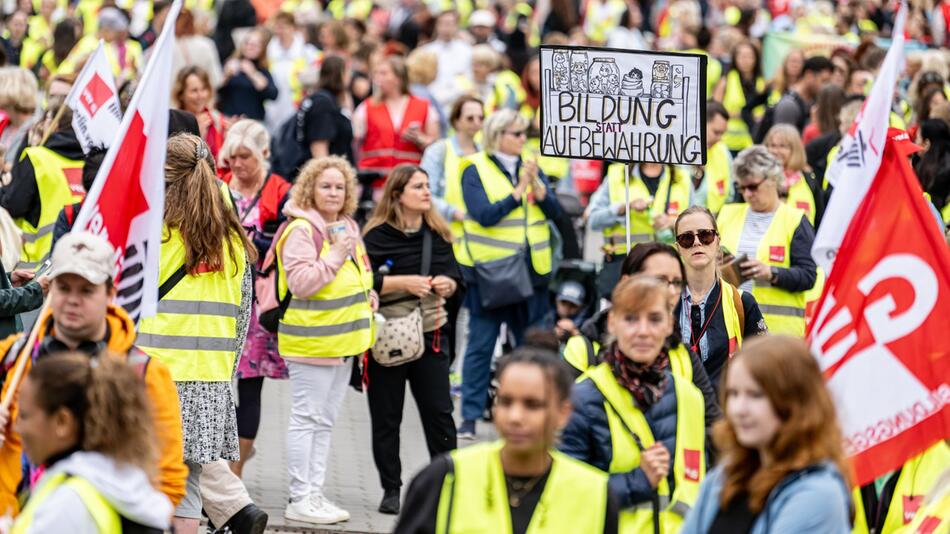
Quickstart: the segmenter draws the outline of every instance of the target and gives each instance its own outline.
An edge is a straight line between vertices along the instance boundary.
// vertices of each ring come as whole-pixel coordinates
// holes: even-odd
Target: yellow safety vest
[[[910,534],[950,534],[950,484],[948,484],[924,506],[920,509],[912,521],[903,532]]]
[[[222,382],[231,380],[238,346],[237,325],[242,297],[242,286],[246,261],[243,242],[238,235],[230,235],[230,248],[224,244],[223,254],[224,262],[222,270],[213,272],[187,273],[158,303],[158,312],[155,316],[141,319],[135,344],[151,357],[159,359],[167,365],[174,381]],[[159,271],[160,284],[166,282],[185,262],[185,243],[178,229],[165,226],[163,230]]]
[[[661,531],[666,534],[678,532],[686,515],[695,502],[706,471],[705,458],[705,413],[703,395],[690,381],[673,373],[673,378],[677,404],[676,450],[673,454],[673,477],[676,486],[671,495],[668,479],[661,480],[657,488],[661,510]],[[636,405],[629,391],[617,382],[608,364],[603,363],[586,373],[580,380],[591,379],[605,398],[604,407],[611,435],[612,457],[609,468],[611,474],[627,473],[640,466],[640,447],[649,448],[655,440],[644,414]],[[630,534],[652,532],[653,516],[652,502],[643,502],[621,511],[619,533]]]
[[[490,114],[498,109],[511,109],[515,111],[519,110],[524,102],[526,95],[519,76],[508,68],[497,73],[494,82],[491,94],[485,106],[486,114]]]
[[[707,152],[707,164],[705,165],[703,179],[706,184],[706,206],[713,214],[717,214],[725,203],[731,199],[733,189],[731,173],[731,155],[728,148],[724,142],[720,141],[711,147]]]
[[[55,21],[51,24],[46,21],[41,15],[35,15],[28,18],[28,31],[27,35],[33,40],[47,43],[47,46],[52,46],[53,27],[56,23]]]
[[[724,280],[720,279],[722,299],[723,315],[727,333],[729,351],[728,355],[730,359],[742,345],[743,333],[744,325],[740,324],[735,298],[738,295],[740,299],[742,292]]]
[[[630,220],[631,244],[655,240],[655,231],[653,227],[654,218],[665,212],[675,217],[690,206],[690,180],[683,172],[669,166],[665,166],[657,191],[649,210],[642,212],[628,209],[627,214]],[[607,173],[609,201],[612,205],[626,202],[625,182],[624,175],[626,164],[614,163],[609,166]],[[626,224],[618,224],[602,230],[607,250],[616,255],[626,254]],[[630,180],[630,200],[650,198],[650,193],[637,170],[635,175]]]
[[[523,157],[537,157],[538,166],[544,174],[554,181],[562,180],[567,178],[570,172],[570,158],[551,156],[546,156],[541,154],[540,138],[532,137],[528,138],[524,146]]]
[[[606,42],[609,34],[619,26],[623,13],[627,7],[623,0],[588,0],[587,7],[584,18],[584,30],[589,39],[595,44],[602,44]]]
[[[84,161],[70,159],[44,146],[24,148],[21,159],[29,158],[34,170],[40,204],[40,216],[36,227],[23,217],[13,220],[23,233],[23,248],[17,269],[35,269],[47,259],[51,251],[53,234],[55,224],[60,212],[66,205],[81,201],[84,196],[81,177]]]
[[[945,224],[950,224],[950,202],[948,202],[948,204],[944,206],[943,210],[941,212],[942,218]]]
[[[278,349],[281,357],[310,358],[334,358],[358,355],[369,349],[373,342],[373,315],[368,295],[373,283],[373,277],[368,258],[362,244],[358,243],[356,249],[357,259],[346,259],[334,279],[310,297],[304,298],[292,297],[278,328]],[[280,236],[276,247],[278,267],[278,298],[282,299],[289,290],[282,258],[282,250],[287,238],[294,229],[301,228],[311,237],[314,229],[307,219],[299,218],[291,222]],[[324,238],[320,255],[325,258],[330,250],[329,240]]]
[[[903,465],[891,498],[880,534],[892,534],[900,531],[913,521],[923,499],[931,491],[944,469],[950,466],[950,446],[941,441]],[[866,534],[870,532],[859,487],[853,490],[853,500],[855,504],[855,518],[852,534]]]
[[[722,73],[722,63],[717,59],[709,55],[706,51],[699,48],[694,48],[692,49],[683,50],[683,52],[702,55],[707,57],[707,89],[706,98],[711,100],[714,89],[721,79]]]
[[[742,118],[742,111],[747,103],[742,87],[741,79],[737,70],[730,70],[726,76],[726,86],[722,105],[728,110],[730,116],[723,140],[731,151],[739,151],[752,145],[753,141],[747,124]],[[760,93],[765,90],[765,82],[763,78],[757,77],[755,84],[756,91]],[[753,109],[753,116],[758,119],[765,113],[765,107],[760,105]]]
[[[95,523],[99,534],[122,534],[121,518],[116,511],[90,482],[80,476],[70,476],[65,473],[57,473],[52,475],[41,478],[30,499],[12,527],[11,534],[25,534],[30,531],[35,516],[37,512],[52,493],[61,486],[65,486],[77,494]]]
[[[524,248],[527,240],[533,268],[538,275],[548,275],[552,270],[552,254],[550,236],[550,228],[544,214],[538,205],[528,201],[527,193],[521,200],[521,204],[492,227],[483,227],[473,219],[467,217],[463,224],[465,234],[463,253],[457,257],[459,263],[466,266],[503,259],[514,255]],[[514,190],[514,186],[506,175],[490,158],[488,154],[483,151],[468,157],[463,163],[464,168],[474,165],[478,173],[484,190],[490,202],[498,202],[510,196]]]
[[[804,212],[811,224],[814,225],[816,212],[816,204],[814,196],[804,176],[800,172],[800,178],[794,185],[789,188],[786,203]]]
[[[117,82],[121,78],[126,80],[134,78],[139,69],[143,64],[142,60],[143,52],[140,44],[132,39],[126,39],[124,57],[125,65],[124,69],[119,62],[119,49],[115,43],[104,43],[105,53]],[[69,57],[81,57],[93,53],[98,46],[99,38],[94,35],[86,35],[77,44]],[[69,74],[75,72],[77,66],[74,61],[67,64],[65,60],[59,67],[59,73]]]
[[[512,523],[505,479],[500,457],[503,441],[479,444],[452,451],[453,470],[445,476],[441,490],[436,520],[436,532],[441,534],[474,533],[511,534]],[[552,464],[538,504],[529,523],[527,534],[602,532],[606,515],[607,493],[607,475],[593,467],[551,449]]]
[[[767,282],[754,281],[753,294],[758,303],[770,332],[801,336],[805,334],[805,292],[792,292],[772,286]],[[757,250],[756,259],[766,265],[786,268],[790,267],[790,244],[795,231],[798,227],[804,214],[801,210],[780,203],[774,215],[770,225]],[[717,219],[722,245],[731,250],[737,250],[749,208],[749,204],[728,204],[723,207]]]
[[[446,146],[443,170],[445,185],[444,198],[446,202],[456,210],[466,213],[466,209],[462,192],[461,179],[462,162],[467,158],[457,152],[451,136],[444,141]],[[453,248],[457,258],[464,253],[463,230],[462,223],[454,220],[449,220],[453,238]]]
[[[335,19],[340,20],[347,18],[355,18],[365,20],[369,15],[372,8],[372,0],[331,0],[327,5],[326,9]]]
[[[46,48],[39,42],[27,36],[23,40],[21,49],[19,66],[28,69],[32,69],[43,53]],[[51,50],[49,54],[53,54]]]

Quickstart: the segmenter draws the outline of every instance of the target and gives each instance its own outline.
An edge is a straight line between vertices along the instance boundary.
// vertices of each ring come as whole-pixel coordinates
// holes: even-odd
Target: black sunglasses
[[[756,183],[745,185],[737,184],[737,189],[740,194],[747,190],[751,193],[754,193],[767,179],[763,179]]]
[[[697,238],[700,243],[705,246],[713,243],[718,235],[717,231],[710,229],[703,229],[693,232],[691,231],[682,233],[676,236],[676,241],[680,248],[685,249],[692,248]]]

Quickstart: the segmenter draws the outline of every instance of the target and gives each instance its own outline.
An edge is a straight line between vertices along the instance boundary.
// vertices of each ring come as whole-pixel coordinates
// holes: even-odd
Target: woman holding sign
[[[737,187],[746,203],[726,204],[720,212],[717,221],[723,246],[734,253],[741,278],[740,289],[752,292],[762,312],[770,332],[802,336],[805,331],[805,311],[806,293],[814,284],[817,276],[816,265],[811,255],[814,231],[804,212],[782,202],[779,196],[779,184],[784,178],[784,170],[781,163],[763,146],[755,145],[742,151],[735,160],[733,166]]]
[[[602,231],[604,238],[604,265],[599,278],[599,290],[602,295],[611,295],[612,290],[620,278],[620,268],[627,253],[626,238],[626,227],[629,222],[632,245],[642,242],[656,241],[673,242],[672,230],[676,217],[693,203],[693,188],[689,176],[672,165],[653,163],[641,163],[628,166],[620,163],[613,163],[608,168],[607,177],[590,199],[588,210],[591,229]],[[624,173],[627,168],[632,172],[629,181],[629,204]]]

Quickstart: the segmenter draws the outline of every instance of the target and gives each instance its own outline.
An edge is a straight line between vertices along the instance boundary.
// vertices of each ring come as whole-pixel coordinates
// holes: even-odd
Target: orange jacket
[[[159,447],[159,456],[157,488],[169,498],[175,507],[184,498],[188,471],[183,461],[183,443],[181,419],[177,389],[166,366],[160,360],[150,359],[146,368],[145,385],[150,400]],[[22,477],[21,461],[22,455],[22,442],[20,436],[11,430],[18,411],[18,402],[14,396],[7,429],[6,438],[0,450],[0,515],[8,510],[19,511],[16,492]],[[106,318],[109,328],[108,350],[116,357],[126,358],[135,338],[134,324],[123,309],[110,304]],[[37,340],[38,344],[49,334],[47,327],[51,314],[49,310],[39,319],[41,325]],[[15,334],[0,342],[0,355],[6,355],[15,341],[25,334]],[[13,370],[12,366],[4,378],[2,390],[4,396],[11,384]],[[27,373],[32,363],[30,359],[27,363]]]

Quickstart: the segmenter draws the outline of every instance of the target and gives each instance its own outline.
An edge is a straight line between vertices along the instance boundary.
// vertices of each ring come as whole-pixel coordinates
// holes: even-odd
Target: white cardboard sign
[[[706,56],[700,54],[666,53],[600,48],[544,45],[540,51],[541,81],[541,154],[548,156],[628,162],[648,162],[693,165],[701,165],[706,163],[705,126],[706,82]]]

